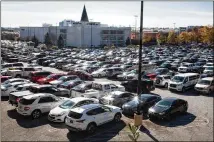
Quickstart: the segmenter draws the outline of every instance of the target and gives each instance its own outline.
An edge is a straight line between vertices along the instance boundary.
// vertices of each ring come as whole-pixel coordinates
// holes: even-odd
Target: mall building
[[[39,41],[40,42],[44,42],[44,38],[47,32],[48,34],[49,32],[50,37],[54,44],[57,44],[57,40],[60,35],[62,35],[66,47],[98,47],[106,45],[110,46],[113,45],[120,47],[121,47],[125,46],[125,42],[127,38],[131,36],[131,27],[113,27],[103,24],[99,22],[95,22],[89,21],[89,20],[85,6],[83,8],[81,19],[80,21],[66,20],[59,22],[59,26],[53,26],[49,24],[46,24],[41,27],[20,27],[20,38],[24,40],[29,39],[33,39],[31,38],[35,35]]]

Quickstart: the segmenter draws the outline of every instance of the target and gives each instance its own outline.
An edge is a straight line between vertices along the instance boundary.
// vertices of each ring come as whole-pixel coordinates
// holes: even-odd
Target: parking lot
[[[97,132],[93,135],[88,135],[83,132],[76,133],[78,132],[69,133],[64,124],[52,123],[47,120],[47,115],[42,116],[40,119],[34,120],[30,118],[25,118],[17,113],[13,106],[9,105],[5,97],[1,102],[1,140],[4,141],[71,141],[125,141],[130,140],[128,136],[129,130],[126,124],[134,121],[132,120],[134,119],[123,116],[122,119],[123,121],[117,124],[111,122],[102,126],[98,128]],[[178,117],[174,118],[170,121],[158,121],[152,122],[148,119],[144,119],[142,128],[140,130],[141,133],[139,139],[141,141],[166,141],[170,140],[179,141],[213,141],[213,94],[208,96],[204,95],[197,94],[194,90],[190,90],[184,93],[171,92],[164,88],[158,87],[151,93],[158,94],[163,98],[166,97],[175,97],[183,99],[188,101],[189,106],[188,113]],[[55,73],[62,72],[54,68],[47,67],[43,67],[43,71],[44,70],[50,71]],[[107,79],[101,79],[95,79],[95,81],[107,81]],[[120,81],[112,81],[116,84],[120,84]]]

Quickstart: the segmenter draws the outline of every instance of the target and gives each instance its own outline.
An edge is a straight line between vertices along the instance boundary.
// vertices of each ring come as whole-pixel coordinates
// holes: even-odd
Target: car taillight
[[[20,100],[20,98],[18,98],[17,97],[16,102],[19,102]]]
[[[76,120],[76,122],[82,123],[86,120],[85,119],[83,120]]]
[[[26,111],[30,109],[30,107],[24,107],[25,112]]]

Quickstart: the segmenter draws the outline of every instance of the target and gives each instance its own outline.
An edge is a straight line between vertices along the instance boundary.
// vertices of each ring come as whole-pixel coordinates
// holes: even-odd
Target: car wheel
[[[95,133],[97,127],[95,123],[90,123],[87,127],[87,133],[91,134]]]
[[[117,122],[119,122],[121,119],[121,114],[117,113],[114,117],[114,121]]]
[[[168,83],[165,83],[164,87],[167,88],[168,88]]]
[[[39,110],[34,110],[31,115],[33,119],[38,119],[41,115],[41,111]]]
[[[17,75],[14,77],[19,78],[21,77],[21,75]]]
[[[183,94],[184,93],[186,89],[185,88],[184,86],[182,89]]]

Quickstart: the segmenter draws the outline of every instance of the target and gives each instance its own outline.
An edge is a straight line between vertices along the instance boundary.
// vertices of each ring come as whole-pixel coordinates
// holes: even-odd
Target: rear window
[[[17,89],[17,91],[21,91],[23,87],[17,87],[16,91]]]
[[[71,111],[70,111],[68,115],[70,117],[76,119],[80,119],[81,118],[83,114]]]
[[[22,98],[19,102],[24,105],[29,105],[33,103],[36,99],[26,99]]]

